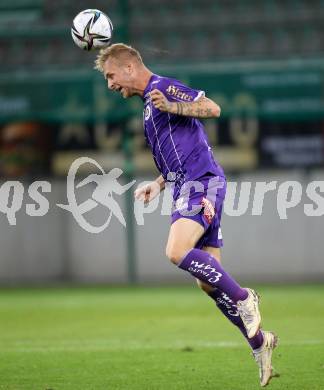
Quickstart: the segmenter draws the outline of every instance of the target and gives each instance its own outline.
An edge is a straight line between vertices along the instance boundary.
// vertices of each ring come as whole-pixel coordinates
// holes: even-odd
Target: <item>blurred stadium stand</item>
[[[207,0],[196,1],[180,0],[151,0],[107,1],[100,0],[90,3],[108,13],[115,25],[115,41],[122,38],[126,29],[131,42],[142,52],[149,61],[168,62],[176,60],[180,62],[227,59],[289,58],[293,55],[306,57],[321,56],[324,51],[324,0],[265,0],[261,1]],[[0,4],[0,25],[1,69],[24,68],[40,68],[44,66],[67,68],[72,67],[76,64],[86,67],[92,63],[93,56],[86,56],[83,52],[72,46],[69,37],[69,31],[73,17],[82,9],[89,7],[89,1],[45,0],[2,0]],[[125,16],[125,3],[127,11]]]

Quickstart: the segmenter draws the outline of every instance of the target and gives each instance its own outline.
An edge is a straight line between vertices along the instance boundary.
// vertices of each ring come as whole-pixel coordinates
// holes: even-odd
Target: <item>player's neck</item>
[[[148,84],[150,79],[153,74],[148,68],[144,67],[143,68],[139,73],[138,82],[136,88],[137,94],[142,97],[143,97],[145,88],[146,88]]]

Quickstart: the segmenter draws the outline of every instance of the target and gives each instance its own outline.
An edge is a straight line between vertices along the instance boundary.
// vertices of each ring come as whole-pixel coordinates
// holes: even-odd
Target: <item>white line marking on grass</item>
[[[151,350],[156,349],[173,350],[179,350],[190,347],[194,349],[213,348],[246,348],[246,343],[242,342],[229,342],[225,341],[221,342],[185,342],[153,344],[145,344],[145,341],[141,342],[114,341],[100,340],[95,340],[87,342],[74,341],[71,340],[63,342],[58,341],[55,346],[47,345],[52,342],[33,343],[29,342],[18,342],[13,345],[1,348],[0,353],[31,353],[38,352],[42,353],[59,352],[76,352],[117,351],[121,350],[125,351],[130,350]],[[279,346],[296,346],[319,345],[324,345],[324,340],[301,340],[297,341],[280,342]]]

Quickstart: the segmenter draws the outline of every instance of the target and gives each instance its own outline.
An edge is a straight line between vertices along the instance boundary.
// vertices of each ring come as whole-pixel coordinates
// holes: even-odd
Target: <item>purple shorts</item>
[[[171,219],[172,223],[181,218],[188,218],[197,222],[203,226],[204,230],[204,234],[197,243],[195,247],[199,249],[208,246],[219,248],[223,246],[223,240],[220,226],[224,200],[226,192],[226,178],[215,176],[205,176],[193,182],[187,182],[183,185],[180,193],[174,199],[174,205]]]

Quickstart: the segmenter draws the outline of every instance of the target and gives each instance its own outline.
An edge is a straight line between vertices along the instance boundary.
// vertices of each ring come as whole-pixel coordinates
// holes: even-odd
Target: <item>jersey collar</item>
[[[143,102],[144,101],[147,99],[148,95],[148,94],[152,88],[152,84],[158,77],[159,79],[159,76],[155,74],[152,74],[149,80],[147,85],[144,90],[142,98]]]

